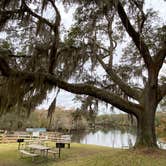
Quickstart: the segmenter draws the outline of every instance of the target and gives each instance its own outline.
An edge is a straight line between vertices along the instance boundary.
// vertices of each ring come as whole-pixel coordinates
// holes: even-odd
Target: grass
[[[162,150],[144,150],[146,149],[140,150],[130,150],[114,149],[107,147],[105,147],[90,145],[75,144],[75,143],[71,144],[71,149],[62,149],[62,154],[61,159],[52,160],[51,157],[48,161],[43,161],[39,159],[38,163],[36,163],[32,162],[30,158],[22,159],[20,159],[17,148],[17,144],[13,143],[9,143],[11,144],[0,144],[0,166],[37,166],[35,165],[44,166],[165,166],[166,164],[166,151]]]

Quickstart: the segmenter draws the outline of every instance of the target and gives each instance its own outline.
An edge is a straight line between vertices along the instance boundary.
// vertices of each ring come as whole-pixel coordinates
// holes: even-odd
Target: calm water
[[[100,130],[95,130],[87,132],[78,133],[74,133],[73,136],[73,141],[78,142],[84,144],[91,144],[104,146],[108,146],[116,148],[126,147],[127,146],[131,146],[135,144],[136,138],[135,129],[133,129],[130,131],[131,130],[126,128],[124,129],[120,129],[108,128],[110,129]]]
[[[116,129],[98,130],[95,131],[95,130],[88,132],[82,132],[74,133],[72,138],[74,142],[76,142],[84,144],[91,144],[96,145],[107,146],[115,148],[125,148],[130,147],[134,145],[136,140],[136,129],[132,128],[133,129],[129,129],[125,128],[126,129]],[[163,144],[161,143],[159,144],[160,148],[166,149],[166,144]]]

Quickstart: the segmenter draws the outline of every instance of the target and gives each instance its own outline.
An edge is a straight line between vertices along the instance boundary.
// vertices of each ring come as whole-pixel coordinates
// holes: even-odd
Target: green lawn
[[[89,145],[75,144],[71,144],[71,149],[67,149],[67,148],[62,150],[62,155],[61,159],[53,160],[51,158],[47,161],[42,161],[42,159],[39,159],[38,163],[33,163],[30,158],[22,159],[20,159],[17,148],[17,144],[12,143],[10,144],[0,144],[0,166],[33,166],[37,165],[44,166],[166,166],[166,151],[162,150],[153,151],[145,150],[138,151],[130,150],[114,149],[106,147],[97,146]]]

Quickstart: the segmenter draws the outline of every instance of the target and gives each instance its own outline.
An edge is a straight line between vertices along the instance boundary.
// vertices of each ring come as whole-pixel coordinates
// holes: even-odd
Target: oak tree
[[[154,119],[157,107],[166,94],[166,87],[165,78],[160,76],[160,71],[165,61],[166,49],[166,26],[160,21],[156,13],[151,9],[144,10],[145,0],[105,0],[101,1],[95,0],[65,0],[61,1],[49,0],[1,0],[0,5],[0,24],[1,34],[5,33],[6,38],[1,39],[0,58],[0,69],[1,73],[0,80],[0,99],[1,113],[13,107],[20,107],[32,109],[44,99],[49,91],[53,89],[58,88],[77,94],[91,96],[94,100],[98,99],[136,117],[137,121],[137,137],[135,147],[157,147]],[[74,15],[75,21],[69,31],[63,33],[61,22],[61,11],[57,6],[57,2],[61,2],[65,7],[70,8],[74,3],[76,11]],[[56,93],[55,97],[49,109],[49,116],[53,112],[56,101]]]

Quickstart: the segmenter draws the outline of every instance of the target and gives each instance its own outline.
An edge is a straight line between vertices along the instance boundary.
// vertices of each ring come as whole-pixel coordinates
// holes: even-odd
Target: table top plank
[[[43,150],[48,150],[52,148],[46,146],[35,144],[31,144],[27,146],[32,149]]]

